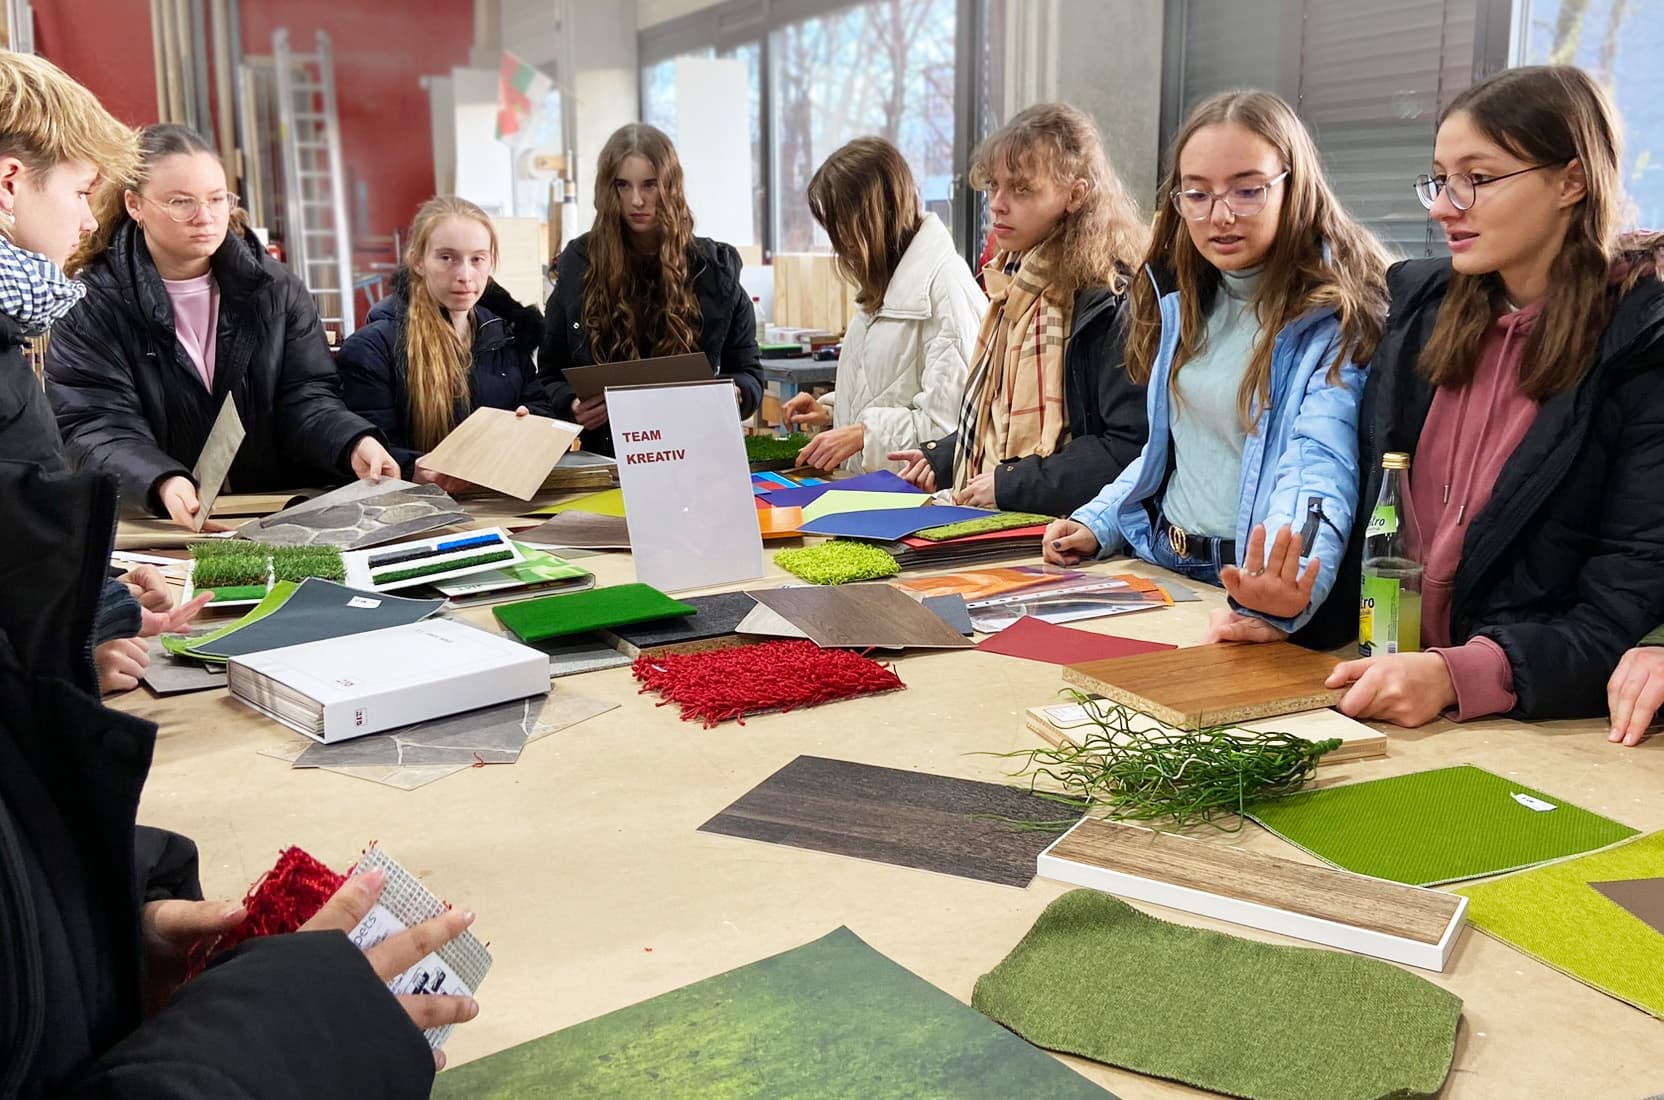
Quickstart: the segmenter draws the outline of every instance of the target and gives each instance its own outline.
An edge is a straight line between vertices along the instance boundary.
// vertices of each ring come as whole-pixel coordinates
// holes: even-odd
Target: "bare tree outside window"
[[[1655,228],[1664,227],[1664,71],[1657,62],[1664,54],[1664,0],[1530,0],[1526,6],[1527,32],[1526,63],[1578,64],[1603,84],[1613,97],[1624,122],[1625,148],[1623,167],[1626,186],[1636,208],[1636,225]]]
[[[947,216],[952,188],[957,4],[952,0],[876,0],[782,28],[771,39],[775,172],[773,178],[777,232],[774,246],[781,252],[823,250],[829,246],[803,201],[810,177],[825,157],[851,138],[875,133],[895,143],[909,160],[928,208]]]

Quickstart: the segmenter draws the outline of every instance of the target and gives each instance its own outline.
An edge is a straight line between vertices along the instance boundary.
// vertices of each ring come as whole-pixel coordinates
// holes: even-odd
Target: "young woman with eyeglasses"
[[[398,477],[399,468],[371,423],[348,409],[312,298],[301,281],[270,257],[244,225],[214,147],[192,129],[166,123],[145,128],[141,137],[143,162],[135,179],[107,181],[95,199],[98,224],[67,267],[87,286],[85,302],[55,329],[46,357],[47,391],[72,463],[119,477],[123,504],[194,527],[199,489],[190,476],[226,397],[233,397],[246,434],[230,473],[230,487],[244,491],[280,490],[356,478]]]
[[[1505,71],[1459,94],[1439,122],[1431,173],[1415,182],[1417,193],[1445,234],[1452,256],[1397,264],[1390,273],[1391,319],[1370,371],[1361,416],[1365,502],[1375,499],[1384,452],[1412,454],[1408,494],[1422,539],[1422,650],[1342,663],[1329,684],[1349,688],[1340,705],[1349,714],[1416,727],[1444,713],[1459,720],[1504,713],[1527,718],[1592,716],[1607,709],[1606,684],[1624,652],[1664,618],[1664,283],[1659,278],[1664,235],[1620,235],[1624,211],[1617,118],[1606,96],[1588,75],[1572,67],[1534,67]],[[1347,559],[1355,577],[1362,541],[1356,532]],[[1627,716],[1614,701],[1614,728]]]
[[[1268,91],[1236,91],[1215,96],[1195,108],[1175,141],[1145,270],[1132,289],[1126,363],[1133,381],[1147,383],[1150,438],[1139,458],[1090,502],[1046,531],[1045,559],[1062,565],[1127,548],[1137,556],[1197,580],[1226,587],[1234,611],[1219,613],[1215,636],[1250,623],[1264,637],[1281,637],[1304,627],[1331,591],[1354,516],[1357,481],[1357,406],[1364,363],[1376,347],[1385,310],[1384,257],[1375,239],[1348,217],[1325,182],[1313,142],[1290,106]]]

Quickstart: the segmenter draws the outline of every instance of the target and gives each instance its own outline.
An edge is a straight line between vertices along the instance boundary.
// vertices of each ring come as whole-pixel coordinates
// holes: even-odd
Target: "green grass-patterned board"
[[[1635,835],[1636,830],[1545,793],[1469,764],[1314,790],[1249,807],[1249,816],[1267,829],[1324,860],[1348,870],[1408,884],[1428,886],[1486,876],[1590,851]],[[1548,810],[1532,809],[1515,795],[1553,807]]]
[[[660,1100],[871,1100],[894,1097],[976,1100],[1113,1100],[1111,1094],[872,949],[846,928],[812,943],[707,979],[443,1073],[435,1080],[435,1100],[637,1100],[648,1096]]]
[[[941,541],[1050,524],[1056,517],[1030,513],[1002,512],[991,516],[919,530],[912,536],[930,541]]]
[[[586,592],[555,596],[494,607],[493,612],[500,623],[523,642],[535,642],[552,638],[644,622],[697,614],[697,608],[669,597],[649,585],[634,583],[594,589]]]

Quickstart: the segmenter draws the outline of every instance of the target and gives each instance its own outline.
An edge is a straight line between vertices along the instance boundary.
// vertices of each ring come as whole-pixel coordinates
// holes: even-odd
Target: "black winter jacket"
[[[1623,298],[1600,341],[1595,364],[1579,385],[1544,402],[1533,425],[1505,465],[1488,502],[1469,522],[1451,596],[1451,636],[1456,645],[1478,635],[1493,639],[1509,658],[1517,701],[1514,717],[1541,719],[1602,715],[1607,707],[1606,683],[1622,654],[1664,618],[1664,283],[1649,278]],[[1360,415],[1361,513],[1379,494],[1383,453],[1414,453],[1435,392],[1417,367],[1418,356],[1432,333],[1451,275],[1448,260],[1419,260],[1397,264],[1389,273],[1391,309],[1383,342],[1372,362]],[[1357,523],[1331,603],[1355,640],[1364,524]]]
[[[40,382],[31,369],[24,352],[27,338],[13,319],[0,313],[0,461],[14,461],[39,467],[42,471],[61,472],[65,467],[60,436]],[[126,588],[114,580],[105,581],[93,630],[94,644],[138,635],[141,625],[140,608]]]
[[[409,314],[408,275],[403,268],[395,276],[393,293],[372,307],[366,324],[344,342],[337,360],[346,406],[373,423],[387,441],[389,451],[400,464],[402,478],[414,476],[414,461],[424,453],[412,440],[409,423],[408,364],[405,349],[405,328]],[[492,280],[475,309],[475,328],[468,400],[458,401],[453,411],[456,424],[481,407],[511,410],[523,404],[534,416],[554,415],[532,359],[544,336],[542,314],[534,307],[524,307]]]
[[[698,236],[693,240],[690,268],[702,317],[699,348],[708,358],[716,376],[726,378],[740,388],[739,418],[751,418],[760,404],[765,382],[757,350],[755,313],[751,299],[740,282],[742,262],[733,246]],[[584,285],[589,268],[588,233],[572,240],[558,258],[556,286],[547,304],[545,336],[539,358],[539,369],[556,417],[571,420],[574,395],[561,372],[566,367],[594,365],[595,360],[588,331],[583,323]],[[584,432],[579,440],[584,449],[611,456],[614,452],[609,425],[602,425],[598,430]]]
[[[96,697],[87,635],[110,545],[116,508],[116,485],[111,478],[47,473],[36,466],[0,462],[0,513],[8,518],[7,542],[0,552],[0,986],[0,1098],[142,1098],[402,1098],[428,1095],[434,1069],[426,1041],[357,949],[340,933],[310,933],[249,941],[185,985],[170,1005],[146,1020],[142,1014],[141,901],[201,895],[194,882],[194,849],[183,838],[135,827],[135,815],[154,747],[155,725],[103,707]]]
[[[154,490],[171,475],[190,475],[226,395],[233,394],[247,434],[231,469],[229,484],[234,491],[271,491],[351,480],[350,453],[357,441],[375,429],[343,404],[338,377],[312,299],[301,282],[267,254],[254,239],[230,234],[211,260],[220,295],[213,393],[209,393],[176,335],[172,305],[140,231],[130,222],[116,232],[109,251],[80,274],[89,291],[86,299],[55,327],[47,355],[47,390],[72,466],[118,477],[124,506],[165,515]]]
[[[1070,334],[1065,353],[1065,400],[1071,440],[1051,457],[1032,456],[1004,461],[994,470],[996,507],[1064,517],[1089,501],[1141,453],[1148,436],[1145,388],[1130,381],[1123,366],[1123,306],[1126,299],[1107,288],[1092,288],[1076,293]],[[953,485],[957,433],[922,445],[934,471],[939,489]]]

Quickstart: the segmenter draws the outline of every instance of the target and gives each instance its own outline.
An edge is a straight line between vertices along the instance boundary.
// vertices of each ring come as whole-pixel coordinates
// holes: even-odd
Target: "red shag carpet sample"
[[[807,640],[782,640],[721,650],[637,658],[632,674],[643,684],[642,692],[657,691],[663,699],[659,705],[679,704],[683,721],[701,720],[707,729],[729,719],[742,720],[746,714],[791,710],[854,697],[898,690],[906,686],[890,668],[866,657],[845,650],[823,649]]]

